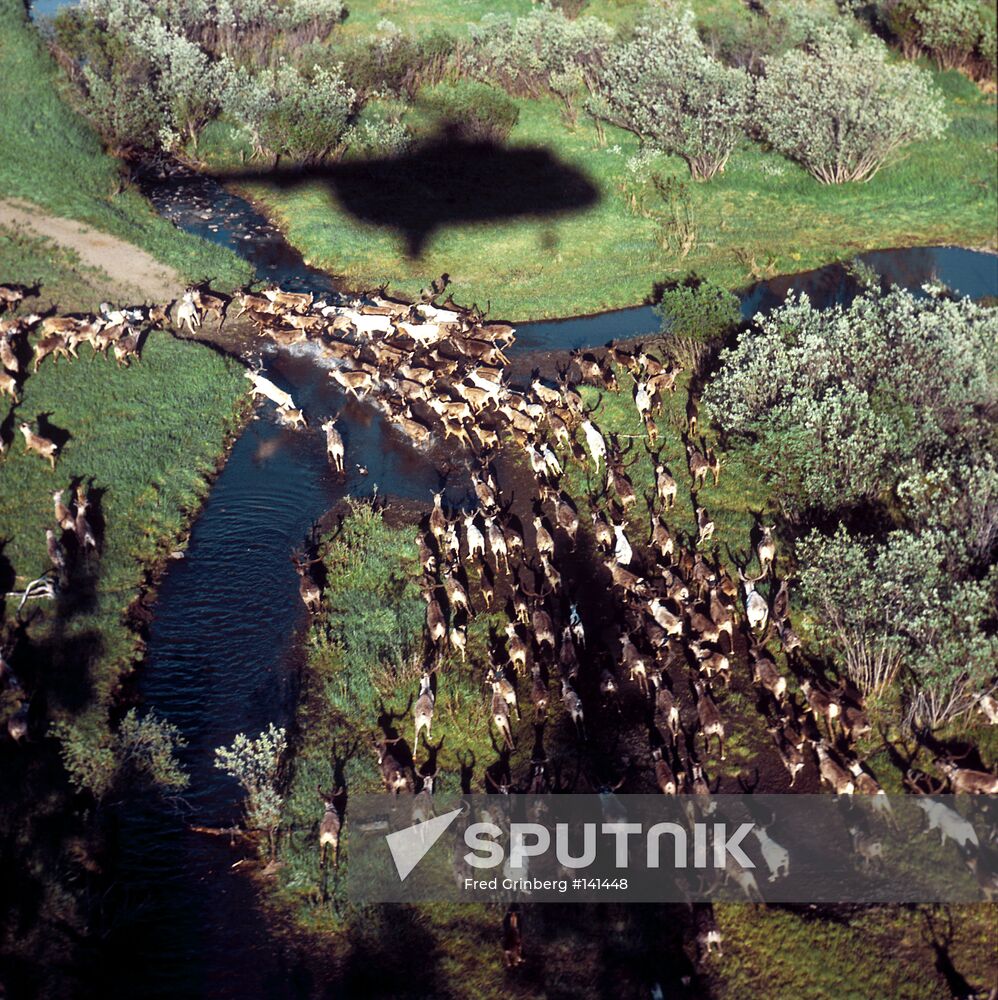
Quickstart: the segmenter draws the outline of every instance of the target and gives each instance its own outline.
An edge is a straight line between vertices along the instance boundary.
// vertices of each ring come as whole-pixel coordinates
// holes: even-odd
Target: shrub
[[[460,66],[464,72],[481,80],[495,81],[515,95],[538,97],[551,87],[551,75],[576,67],[588,78],[595,73],[613,38],[613,28],[596,18],[588,17],[571,20],[562,11],[546,6],[539,6],[524,16],[518,18],[508,14],[488,14],[476,24],[469,25],[469,41],[460,53]]]
[[[879,19],[898,40],[906,55],[913,57],[921,52],[930,54],[942,69],[970,69],[978,62],[983,75],[993,75],[995,62],[994,44],[995,18],[979,0],[894,0],[878,4]]]
[[[723,169],[747,122],[750,90],[749,79],[744,71],[724,66],[708,54],[696,31],[691,11],[680,17],[670,16],[654,24],[638,27],[632,40],[609,51],[597,76],[596,99],[590,106],[593,113],[638,135],[649,146],[684,158],[695,180],[706,180]]]
[[[884,295],[868,290],[849,305],[819,311],[803,296],[790,300],[742,334],[735,347],[721,353],[721,369],[704,394],[705,405],[728,431],[749,436],[760,463],[770,470],[788,514],[798,514],[810,505],[828,511],[863,501],[887,500],[900,480],[936,465],[944,454],[961,455],[973,466],[980,464],[988,433],[985,415],[994,404],[998,312],[966,300],[951,300],[939,294],[921,298],[899,289]]]
[[[987,634],[983,625],[994,613],[998,572],[983,581],[961,578],[946,570],[946,543],[935,529],[919,533],[892,531],[882,544],[850,534],[842,526],[830,538],[814,531],[800,543],[798,553],[803,569],[800,576],[804,598],[817,617],[819,637],[830,643],[849,677],[864,691],[875,695],[894,682],[905,708],[905,721],[911,729],[935,729],[972,709],[976,695],[994,688],[993,666],[998,660],[998,637]]]
[[[58,34],[76,51],[81,67],[85,109],[106,137],[119,144],[135,144],[147,147],[159,145],[171,150],[188,140],[196,143],[199,132],[216,113],[232,67],[226,60],[215,61],[200,47],[157,16],[151,7],[136,0],[88,0],[81,16],[65,19]],[[117,104],[135,105],[120,109]]]
[[[282,758],[287,749],[286,731],[271,724],[257,738],[251,738],[240,732],[231,746],[217,748],[215,752],[215,766],[239,782],[246,795],[245,812],[248,829],[267,833],[271,857],[274,853],[276,829],[280,821],[280,813],[283,800],[277,790],[277,780]]]
[[[99,800],[126,781],[163,790],[177,791],[186,787],[189,779],[176,758],[176,751],[186,744],[178,729],[152,712],[142,718],[132,708],[113,732],[103,725],[61,721],[54,724],[52,731],[59,741],[62,760],[72,783],[77,790],[87,792]]]
[[[701,373],[719,348],[721,338],[732,330],[742,320],[738,298],[723,288],[692,275],[685,280],[665,290],[656,309],[662,321],[662,332],[667,350],[682,367],[697,374]]]
[[[453,84],[444,84],[422,92],[422,101],[429,111],[439,117],[446,126],[451,128],[468,140],[501,143],[507,139],[519,117],[519,110],[514,100],[503,92],[487,85],[470,81],[463,81]]]
[[[885,45],[869,35],[852,42],[843,30],[826,29],[816,32],[806,45],[767,63],[764,77],[757,83],[754,114],[757,131],[779,152],[799,162],[823,184],[870,180],[898,149],[918,139],[936,137],[944,133],[947,122],[941,94],[933,87],[929,74],[913,65],[889,65]]]
[[[449,34],[440,30],[418,37],[405,34],[390,22],[381,22],[378,36],[336,50],[336,57],[342,60],[342,71],[345,77],[356,90],[363,95],[392,94],[413,98],[422,85],[431,86],[443,80],[457,41]]]
[[[351,127],[343,138],[343,144],[354,154],[365,157],[375,158],[396,157],[404,153],[411,147],[412,135],[406,126],[396,115],[374,112],[368,113]]]
[[[338,71],[316,67],[306,76],[291,65],[283,62],[253,76],[244,69],[232,76],[224,98],[224,112],[249,138],[257,155],[270,155],[277,159],[283,156],[300,163],[316,162],[341,151],[357,102],[356,92],[347,85]]]

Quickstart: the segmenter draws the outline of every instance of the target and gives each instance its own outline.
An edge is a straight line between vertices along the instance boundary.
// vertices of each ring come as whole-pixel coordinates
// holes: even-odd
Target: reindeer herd
[[[750,682],[791,789],[811,757],[822,782],[835,793],[886,797],[854,747],[870,730],[861,693],[847,684],[829,685],[805,662],[791,621],[788,578],[778,579],[775,526],[759,524],[750,545],[758,570],[739,565],[735,579],[714,556],[717,529],[702,498],[721,481],[722,461],[701,436],[698,404],[691,395],[684,430],[686,470],[670,469],[658,450],[664,393],[675,392],[680,370],[644,350],[578,351],[554,384],[534,372],[525,388],[511,385],[500,348],[512,344],[513,331],[452,310],[446,314],[425,302],[419,305],[377,304],[365,323],[341,309],[326,307],[339,338],[355,347],[335,352],[350,363],[332,375],[346,390],[421,428],[407,436],[419,446],[441,433],[468,450],[473,505],[449,510],[438,492],[417,536],[425,611],[425,669],[401,716],[382,708],[374,749],[383,784],[390,793],[413,795],[413,820],[431,815],[439,745],[430,744],[435,706],[450,663],[469,663],[481,679],[496,759],[481,772],[482,789],[490,793],[568,790],[552,772],[543,737],[557,706],[580,755],[597,753],[598,734],[626,714],[648,731],[644,761],[628,760],[618,783],[640,790],[650,782],[664,794],[712,794],[706,768],[726,760],[724,694],[735,675]],[[619,391],[624,370],[633,377],[633,402],[644,428],[655,488],[647,503],[647,532],[635,528],[634,446],[597,425],[599,403],[587,406],[577,385],[589,382],[599,393]],[[499,486],[500,453],[519,455],[531,478],[531,493],[514,504]],[[681,537],[668,527],[680,487],[678,473],[695,504],[696,531]],[[477,611],[504,617],[500,627],[491,626],[485,654],[469,651],[469,625]],[[524,701],[532,706],[533,742],[518,779],[513,775]],[[503,924],[504,951],[509,965],[521,962],[519,911],[511,908]],[[789,869],[785,850],[762,830],[760,846],[779,878]],[[612,614],[586,621],[594,586],[614,604]],[[589,486],[582,515],[566,469],[583,469]],[[474,756],[461,759],[461,789],[473,790]],[[413,722],[411,746],[395,725],[411,707]],[[363,343],[362,329],[376,329],[384,336],[384,348]],[[707,954],[721,943],[715,923],[703,933]],[[867,832],[856,830],[856,854],[872,849]],[[462,336],[479,344],[471,352],[461,348]],[[580,573],[581,549],[594,557]]]
[[[452,441],[466,451],[474,500],[469,509],[448,509],[440,492],[419,528],[418,547],[425,606],[425,668],[411,699],[413,745],[394,727],[399,717],[383,707],[374,748],[383,785],[393,794],[412,794],[414,817],[430,817],[440,744],[430,744],[437,697],[455,657],[479,673],[496,757],[481,775],[485,792],[567,790],[551,767],[543,738],[552,721],[583,755],[594,756],[603,736],[624,720],[645,733],[640,759],[629,758],[616,786],[709,796],[708,768],[724,763],[731,724],[724,708],[731,683],[752,689],[791,789],[812,758],[822,783],[837,794],[884,795],[856,750],[856,741],[870,732],[861,692],[846,684],[828,685],[800,654],[801,642],[791,623],[788,578],[779,579],[775,526],[759,524],[748,546],[754,557],[731,573],[717,558],[717,526],[705,499],[720,483],[724,464],[703,436],[698,401],[690,391],[682,431],[686,469],[670,468],[660,444],[664,400],[676,391],[681,369],[640,347],[576,352],[553,384],[535,372],[525,386],[513,386],[505,352],[514,341],[514,328],[453,304],[436,305],[446,283],[440,280],[411,305],[382,296],[333,305],[310,294],[270,289],[227,297],[200,286],[187,289],[175,312],[176,323],[193,335],[212,314],[220,327],[231,312],[253,324],[258,334],[281,346],[310,342],[330,367],[329,376],[347,396],[374,405],[415,448]],[[143,327],[166,319],[165,308],[114,310],[103,305],[98,316],[8,319],[2,323],[0,353],[7,379],[0,388],[16,399],[27,335],[36,329],[35,370],[46,356],[74,358],[80,342],[90,342],[95,353],[112,347],[120,365],[137,356]],[[627,372],[653,484],[642,523],[633,467],[643,457],[635,445],[597,425],[603,393],[618,393]],[[322,796],[319,842],[323,866],[329,849],[336,863],[347,796],[344,782]],[[289,427],[309,426],[290,395],[256,370],[246,372],[254,393],[270,398]],[[939,775],[953,791],[996,792],[998,778],[942,760]],[[500,462],[512,454],[529,474],[530,495],[507,499],[499,485]],[[304,554],[295,555],[302,600],[312,613],[321,609],[322,591]],[[501,627],[491,626],[485,653],[469,650],[469,625],[477,611],[502,618]],[[321,423],[331,467],[343,473],[346,447],[333,415]],[[516,780],[513,765],[525,701],[532,705],[533,744]],[[511,966],[520,962],[520,911],[510,909],[503,924],[504,951]],[[695,509],[696,530],[683,535],[672,527],[681,482]],[[56,524],[78,537],[85,496],[70,513],[56,495]],[[23,424],[26,447],[55,464],[57,448]],[[475,762],[461,757],[461,786],[471,792]],[[721,947],[715,923],[703,929],[703,947]],[[579,384],[593,386],[596,404],[586,406]],[[0,288],[0,303],[16,298],[16,289]],[[932,814],[928,820],[946,830],[947,816]],[[857,853],[875,848],[857,833]],[[49,547],[53,568],[59,572],[60,550]],[[584,473],[585,496],[572,484]],[[777,857],[779,844],[760,845]]]

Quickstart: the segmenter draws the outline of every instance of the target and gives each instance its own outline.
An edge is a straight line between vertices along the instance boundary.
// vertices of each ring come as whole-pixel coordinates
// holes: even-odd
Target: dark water
[[[291,432],[274,425],[268,403],[237,443],[194,527],[185,559],[172,565],[162,584],[139,684],[143,702],[179,726],[190,743],[183,756],[193,779],[185,813],[139,802],[122,811],[116,851],[116,885],[111,897],[115,921],[105,947],[100,993],[126,997],[290,997],[312,992],[301,985],[301,966],[272,943],[255,907],[251,882],[229,869],[240,856],[224,839],[186,832],[188,824],[229,825],[239,816],[237,788],[213,766],[213,751],[240,732],[257,733],[271,721],[284,725],[292,712],[291,667],[304,618],[289,553],[319,516],[345,494],[368,495],[377,486],[381,495],[428,500],[439,479],[431,463],[388,434],[372,410],[355,404],[343,414],[349,474],[344,482],[329,473],[317,418],[340,409],[344,401],[306,349],[299,354],[277,353],[266,356],[267,375],[292,392],[314,425],[308,433]],[[291,288],[333,293],[336,282],[304,265],[301,258],[250,206],[207,181],[192,180],[153,185],[148,191],[161,211],[183,228],[234,249],[255,264],[259,276]],[[914,287],[933,277],[974,296],[998,291],[998,257],[939,248],[865,255],[864,259],[898,283]],[[520,326],[515,353],[585,346],[657,331],[658,319],[647,306],[602,316]],[[791,290],[806,290],[819,305],[844,299],[856,290],[844,268],[832,266],[810,274],[777,279],[749,291],[743,299],[746,316],[776,304]],[[357,461],[369,467],[367,477],[355,472]],[[309,974],[321,978],[321,959]]]
[[[950,246],[878,251],[859,255],[858,259],[881,275],[887,284],[916,290],[929,281],[940,282],[962,295],[977,298],[994,294],[998,284],[998,256]],[[661,321],[651,304],[593,316],[526,324],[519,327],[517,349],[527,352],[569,350],[619,339],[650,336],[659,332]],[[837,303],[847,303],[856,295],[860,287],[847,266],[833,264],[812,271],[777,277],[750,287],[740,296],[743,316],[750,318],[759,312],[766,312],[782,303],[790,293],[806,293],[814,305],[824,308]]]

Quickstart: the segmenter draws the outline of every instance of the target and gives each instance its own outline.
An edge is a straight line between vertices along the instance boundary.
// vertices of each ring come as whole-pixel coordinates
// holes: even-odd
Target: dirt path
[[[153,258],[149,253],[119,238],[100,231],[80,222],[48,214],[28,202],[0,199],[0,225],[21,227],[33,235],[45,237],[75,252],[83,265],[97,269],[108,275],[114,285],[144,301],[163,302],[177,298],[184,286],[183,280],[177,272]]]

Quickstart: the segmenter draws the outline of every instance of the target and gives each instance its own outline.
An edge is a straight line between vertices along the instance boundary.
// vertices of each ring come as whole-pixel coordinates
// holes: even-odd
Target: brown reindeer
[[[25,439],[25,453],[34,452],[48,461],[54,471],[56,459],[59,448],[55,442],[32,431],[29,424],[22,422],[18,427]]]

